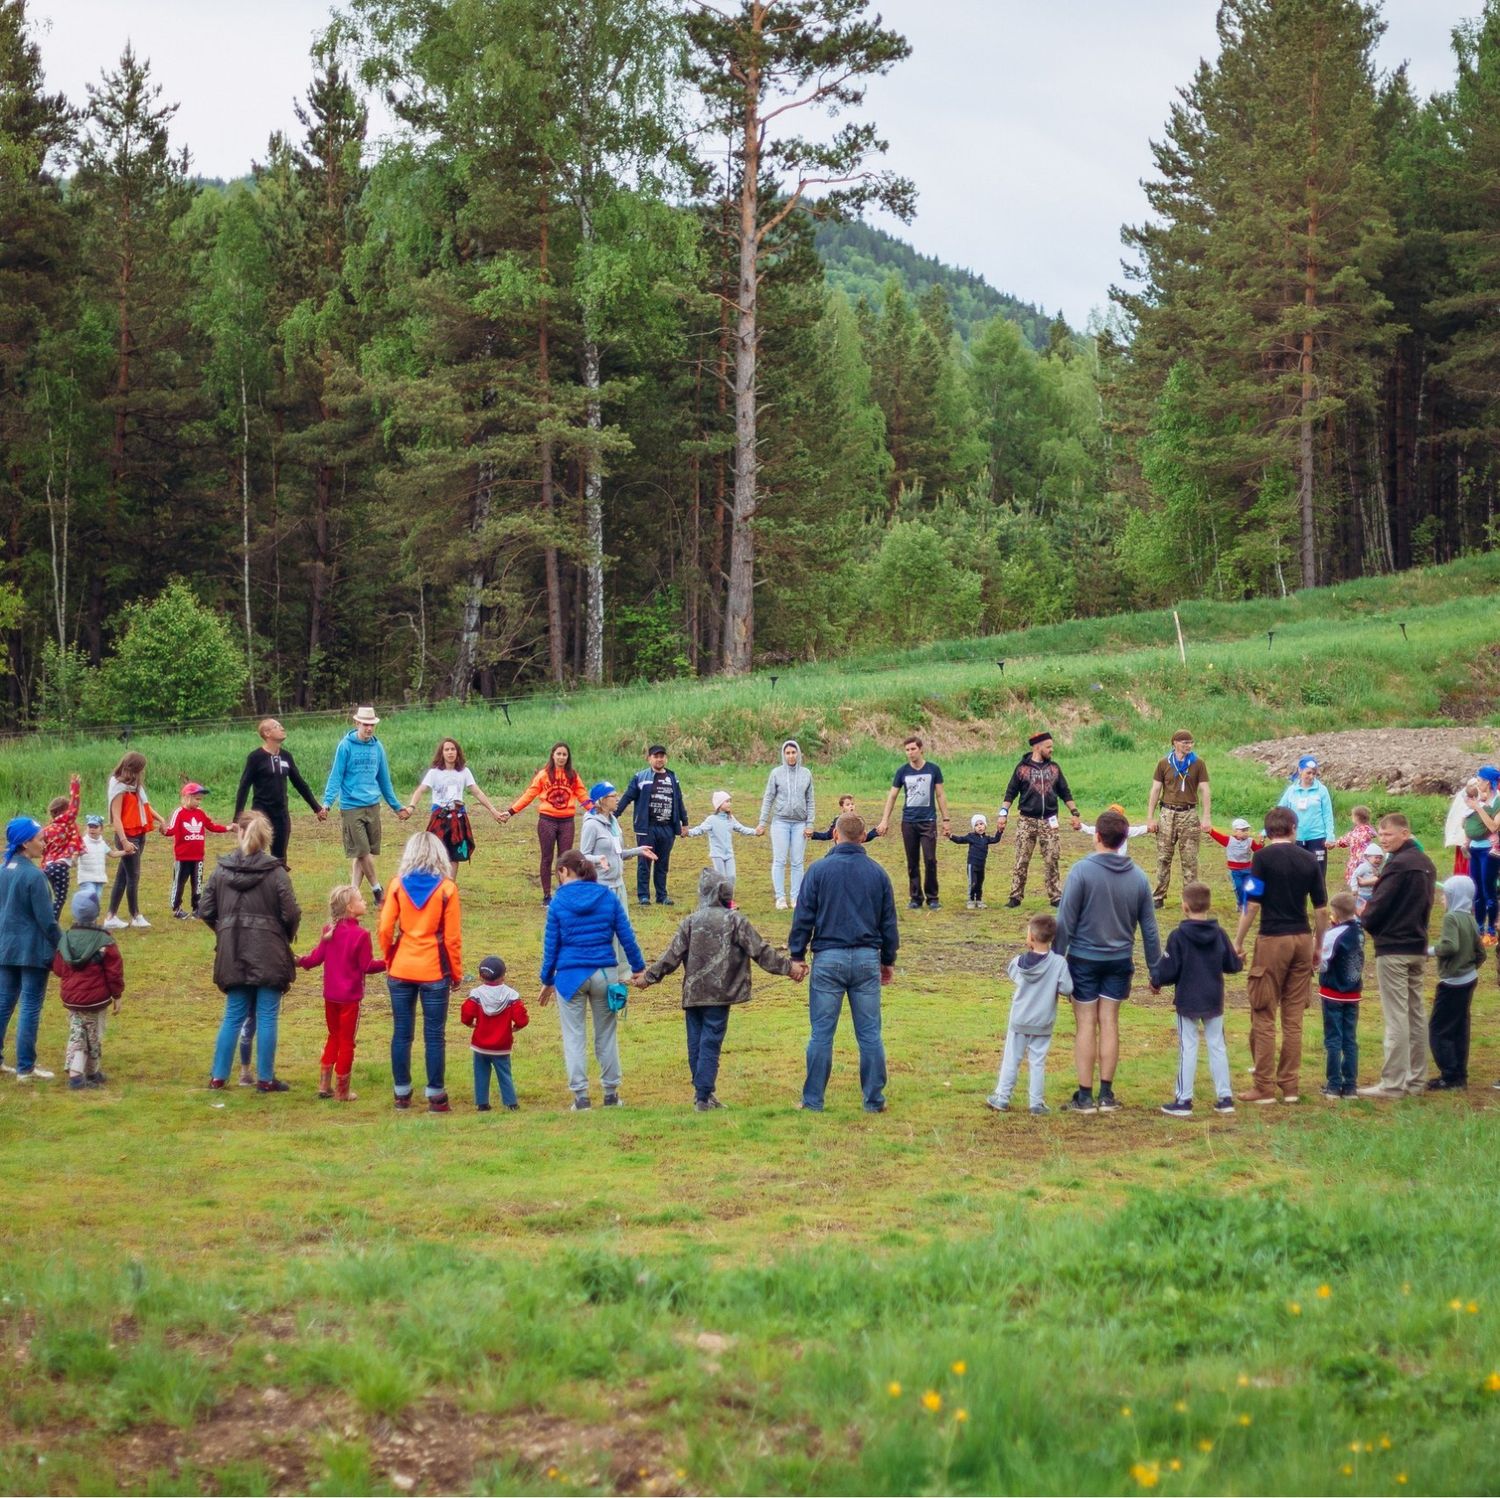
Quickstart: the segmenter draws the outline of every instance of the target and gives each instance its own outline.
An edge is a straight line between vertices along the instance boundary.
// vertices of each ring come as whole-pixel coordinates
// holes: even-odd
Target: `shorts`
[[[380,807],[378,803],[362,807],[342,809],[341,816],[343,849],[347,857],[356,858],[379,853],[381,844],[381,818]]]
[[[1119,1002],[1129,998],[1134,970],[1133,961],[1129,958],[1094,959],[1069,953],[1066,959],[1074,985],[1073,1002],[1087,1004],[1096,1002],[1101,998]]]

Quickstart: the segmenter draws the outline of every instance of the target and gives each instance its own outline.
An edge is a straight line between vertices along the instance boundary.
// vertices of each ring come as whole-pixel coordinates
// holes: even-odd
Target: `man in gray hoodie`
[[[802,883],[806,840],[812,836],[816,816],[812,774],[803,764],[800,746],[795,739],[786,739],[781,746],[781,761],[769,774],[755,834],[762,835],[769,823],[772,845],[772,878],[777,910],[795,908]],[[788,864],[790,868],[789,892],[787,884]]]
[[[1074,987],[1072,1000],[1076,1019],[1075,1056],[1079,1087],[1065,1107],[1070,1111],[1089,1113],[1115,1110],[1119,1105],[1111,1088],[1119,1053],[1119,1006],[1130,996],[1136,928],[1140,929],[1149,968],[1160,962],[1161,948],[1150,881],[1124,850],[1130,825],[1122,814],[1105,810],[1095,825],[1095,853],[1075,864],[1068,874],[1057,915],[1058,928],[1053,950],[1067,957]],[[1094,1101],[1093,1080],[1096,1059],[1099,1073],[1099,1098]]]

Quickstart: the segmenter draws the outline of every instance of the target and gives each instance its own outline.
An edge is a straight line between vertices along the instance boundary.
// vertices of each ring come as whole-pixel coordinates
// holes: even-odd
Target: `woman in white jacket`
[[[769,826],[772,844],[772,882],[778,911],[795,907],[802,883],[806,840],[811,837],[816,818],[813,777],[802,761],[800,746],[795,739],[786,739],[781,746],[781,761],[769,774],[756,831],[759,836]],[[786,878],[790,863],[789,900]]]

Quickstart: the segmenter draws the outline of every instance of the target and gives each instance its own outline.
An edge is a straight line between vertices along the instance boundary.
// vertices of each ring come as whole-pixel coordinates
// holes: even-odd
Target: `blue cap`
[[[1318,768],[1318,761],[1313,755],[1304,755],[1298,761],[1297,767],[1299,772]]]
[[[5,857],[7,861],[25,844],[35,838],[42,829],[42,824],[32,817],[22,815],[11,819],[6,825],[6,848]]]
[[[591,802],[597,803],[607,796],[616,793],[618,787],[607,781],[600,781],[590,788],[589,797]]]
[[[1500,769],[1488,765],[1480,768],[1476,773],[1478,778],[1482,779],[1491,784],[1500,784]]]

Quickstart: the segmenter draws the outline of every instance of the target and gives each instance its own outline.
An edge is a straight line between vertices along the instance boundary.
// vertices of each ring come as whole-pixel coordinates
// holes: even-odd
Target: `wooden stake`
[[[1173,613],[1174,622],[1181,660],[1184,665],[1186,664],[1186,658],[1184,640],[1178,612],[1174,608]]]

